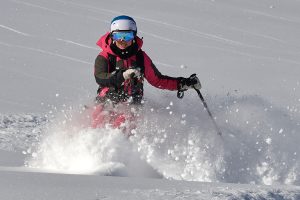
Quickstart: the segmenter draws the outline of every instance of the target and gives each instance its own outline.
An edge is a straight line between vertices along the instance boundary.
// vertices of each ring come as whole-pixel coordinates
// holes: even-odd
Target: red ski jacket
[[[113,46],[109,31],[98,40],[97,44],[102,50],[97,57],[95,63],[95,69],[94,73],[96,81],[99,85],[100,90],[104,88],[110,88],[111,91],[121,91],[130,94],[130,85],[129,80],[125,81],[123,77],[123,73],[126,69],[140,67],[141,63],[139,63],[137,58],[138,52],[142,55],[143,60],[142,79],[144,78],[152,85],[156,87],[161,89],[174,90],[178,90],[178,84],[181,78],[177,78],[166,76],[161,74],[155,66],[149,56],[142,50],[143,40],[136,36],[134,44],[131,46],[134,46],[131,55],[122,57],[116,54],[112,48]],[[115,57],[115,66],[111,66],[111,57]],[[140,81],[143,83],[143,80]]]

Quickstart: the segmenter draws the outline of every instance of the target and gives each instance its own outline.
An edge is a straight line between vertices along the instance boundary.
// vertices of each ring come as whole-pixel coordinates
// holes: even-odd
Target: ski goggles
[[[128,42],[134,39],[135,35],[133,31],[121,31],[119,32],[114,32],[110,35],[112,35],[112,39],[115,41],[119,40],[123,40],[127,42]]]

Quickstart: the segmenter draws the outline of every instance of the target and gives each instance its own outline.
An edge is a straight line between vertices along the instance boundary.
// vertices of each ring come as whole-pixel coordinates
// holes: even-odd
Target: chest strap
[[[113,71],[120,70],[117,67],[117,56],[112,54],[108,54],[108,62],[109,68],[108,73],[112,73]],[[144,72],[144,56],[142,51],[140,50],[139,50],[136,55],[136,63],[137,67],[139,67],[141,71],[142,75]]]

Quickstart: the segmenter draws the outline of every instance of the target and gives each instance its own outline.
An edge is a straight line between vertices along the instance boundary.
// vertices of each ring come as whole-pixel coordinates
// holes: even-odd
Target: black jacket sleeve
[[[108,61],[104,56],[100,55],[98,55],[95,61],[94,70],[94,74],[96,82],[98,83],[100,87],[113,87],[120,88],[122,84],[124,81],[123,72],[125,72],[121,70],[115,71],[109,71],[109,66]]]

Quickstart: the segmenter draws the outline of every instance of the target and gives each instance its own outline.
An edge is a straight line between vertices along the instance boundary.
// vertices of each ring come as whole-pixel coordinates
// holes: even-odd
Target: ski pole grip
[[[196,73],[195,73],[191,75],[190,78],[192,78],[196,77]]]

